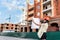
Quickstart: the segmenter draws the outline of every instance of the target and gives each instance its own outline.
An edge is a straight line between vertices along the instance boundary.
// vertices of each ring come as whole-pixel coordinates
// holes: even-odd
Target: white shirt
[[[40,19],[39,18],[35,18],[33,17],[33,19],[32,19],[34,22],[33,21],[31,26],[32,29],[39,29],[40,26],[36,25],[36,24],[40,24]],[[34,22],[36,22],[34,23]],[[35,24],[35,23],[37,23]]]

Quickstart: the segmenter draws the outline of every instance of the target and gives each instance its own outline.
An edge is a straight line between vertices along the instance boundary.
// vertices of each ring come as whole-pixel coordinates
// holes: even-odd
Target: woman
[[[38,36],[41,40],[45,39],[44,40],[46,39],[46,34],[48,27],[48,23],[49,21],[48,20],[44,20],[41,24],[41,26],[38,32]]]
[[[41,27],[38,32],[38,37],[42,39],[40,40],[45,40],[46,38],[46,33],[48,28],[49,20],[50,22],[50,17],[46,15],[48,14],[44,14],[44,16],[41,22]]]
[[[33,32],[39,31],[38,30],[40,26],[40,19],[38,18],[34,18],[33,16],[31,28]]]

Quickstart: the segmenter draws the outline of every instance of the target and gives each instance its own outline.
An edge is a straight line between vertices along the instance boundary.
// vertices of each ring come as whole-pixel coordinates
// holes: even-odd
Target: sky
[[[22,15],[25,13],[22,11],[23,10],[21,9],[26,7],[26,0],[0,0],[0,23],[4,23],[9,22],[9,19],[7,19],[11,16],[10,22],[13,23],[19,23],[21,21],[22,17]],[[30,4],[33,4],[35,2],[32,0],[30,0]]]

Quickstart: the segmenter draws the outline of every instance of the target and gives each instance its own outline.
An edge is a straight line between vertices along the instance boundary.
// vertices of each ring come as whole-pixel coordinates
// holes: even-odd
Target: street
[[[4,36],[0,36],[0,40],[36,40],[38,39],[34,39],[22,38],[10,37]]]

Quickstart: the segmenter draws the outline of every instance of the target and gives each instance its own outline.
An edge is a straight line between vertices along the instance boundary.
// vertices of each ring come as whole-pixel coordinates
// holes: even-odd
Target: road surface
[[[34,39],[22,38],[10,37],[4,36],[0,36],[0,40],[36,40],[38,39]]]

